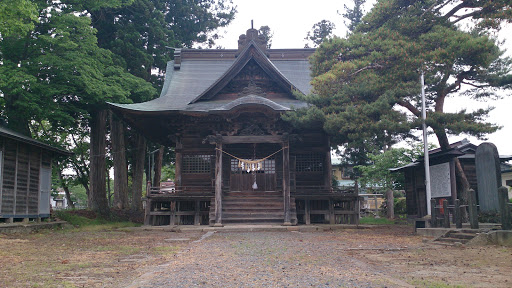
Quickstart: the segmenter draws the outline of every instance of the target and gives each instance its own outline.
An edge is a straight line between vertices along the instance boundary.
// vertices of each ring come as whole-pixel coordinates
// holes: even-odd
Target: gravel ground
[[[138,227],[118,228],[102,225],[86,228],[0,235],[0,287],[120,287],[341,287],[502,287],[511,288],[512,284],[510,277],[512,269],[512,247],[488,246],[469,247],[464,245],[447,247],[433,244],[427,239],[413,234],[413,227],[404,225],[374,226],[368,229],[346,229],[309,232],[313,227],[291,227],[301,228],[301,232],[203,232],[195,227],[177,230],[166,227]]]
[[[301,287],[494,287],[512,287],[509,277],[512,266],[512,247],[485,246],[477,247],[435,245],[426,239],[413,233],[413,228],[409,226],[393,225],[376,227],[369,229],[345,229],[334,231],[316,232],[205,232],[200,239],[191,242],[176,254],[170,262],[157,266],[148,267],[143,271],[138,271],[140,276],[126,285],[121,285],[117,287]],[[179,238],[181,233],[175,233],[171,236]]]
[[[326,232],[233,232],[211,233],[202,240],[191,243],[189,247],[177,254],[174,261],[161,265],[134,281],[130,287],[414,287],[398,277],[390,276],[384,267],[374,265],[353,256],[355,252],[373,251],[400,251],[413,245],[418,247],[423,245],[420,238],[412,236],[394,242],[386,241],[385,237],[380,238],[371,231],[353,230]]]

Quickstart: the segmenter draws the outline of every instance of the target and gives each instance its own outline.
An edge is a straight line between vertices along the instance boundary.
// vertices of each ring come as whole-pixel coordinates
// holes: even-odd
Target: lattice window
[[[324,159],[323,154],[318,154],[312,153],[310,154],[297,154],[296,157],[296,172],[322,172],[324,168]]]
[[[182,173],[210,173],[211,169],[211,160],[213,157],[213,155],[206,155],[201,154],[197,155],[183,155],[183,160]]]
[[[261,169],[256,171],[256,173],[272,174],[276,174],[276,169],[275,160],[270,158],[265,160],[261,163]],[[231,173],[234,174],[240,174],[249,173],[245,170],[244,172],[238,165],[239,161],[236,159],[231,159]]]

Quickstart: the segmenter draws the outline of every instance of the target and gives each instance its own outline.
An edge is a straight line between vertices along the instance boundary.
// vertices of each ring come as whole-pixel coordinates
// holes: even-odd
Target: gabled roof
[[[251,60],[253,60],[271,77],[286,91],[301,91],[304,95],[304,92],[299,90],[291,81],[289,81],[269,59],[253,40],[251,40],[230,67],[207,89],[200,94],[197,98],[190,102],[190,105],[202,99],[209,99],[213,97],[233,79],[247,64]]]
[[[450,144],[450,148],[455,149],[457,149],[464,153],[469,154],[467,153],[474,154],[475,154],[477,146],[469,142],[468,138],[464,138],[463,140],[455,142]],[[430,154],[436,153],[441,151],[441,148],[437,148],[429,151],[429,155]]]
[[[434,160],[443,158],[446,161],[452,158],[465,159],[475,159],[475,154],[477,146],[471,143],[467,139],[463,139],[463,140],[450,144],[451,149],[443,151],[439,148],[429,150],[429,159]],[[424,157],[420,157],[420,158],[413,162],[406,165],[399,167],[387,169],[393,172],[402,170],[408,168],[415,167],[424,164]],[[499,155],[500,161],[505,161],[512,160],[512,155]]]
[[[305,102],[295,99],[292,91],[298,91],[304,94],[310,93],[311,87],[310,65],[308,58],[316,49],[268,49],[263,51],[260,45],[253,40],[248,39],[240,50],[232,49],[180,49],[175,52],[175,60],[168,63],[163,87],[159,98],[147,102],[134,104],[122,104],[108,103],[113,109],[130,113],[162,112],[166,111],[185,112],[205,112],[226,111],[232,109],[235,104],[248,104],[252,101],[258,104],[265,105],[275,110],[289,110],[308,106]],[[240,99],[250,101],[244,103],[227,100],[211,99],[223,88],[245,67],[249,61],[254,61],[282,90],[290,92],[290,97],[273,100],[256,98],[263,95],[244,95]]]

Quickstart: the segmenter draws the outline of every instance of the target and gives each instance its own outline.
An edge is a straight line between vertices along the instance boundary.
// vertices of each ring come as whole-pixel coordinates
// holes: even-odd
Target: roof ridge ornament
[[[246,34],[242,34],[239,36],[238,45],[238,50],[237,54],[238,54],[248,45],[253,41],[262,51],[266,51],[267,47],[267,41],[266,37],[262,34],[261,33],[260,35],[258,30],[253,28],[253,22],[251,19],[251,28],[246,31]]]
[[[181,59],[182,61],[181,55],[182,49],[180,48],[173,48],[175,49],[174,54],[174,68],[175,70],[179,70],[181,67]]]

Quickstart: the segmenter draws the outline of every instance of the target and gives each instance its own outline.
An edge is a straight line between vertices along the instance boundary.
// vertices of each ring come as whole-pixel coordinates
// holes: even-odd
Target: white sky
[[[237,48],[237,42],[239,35],[244,34],[246,30],[250,28],[251,20],[254,20],[254,29],[267,25],[273,30],[272,48],[303,48],[305,43],[304,39],[314,24],[324,19],[334,22],[336,26],[333,34],[345,37],[347,29],[343,23],[343,17],[337,13],[344,11],[344,4],[351,6],[353,2],[345,0],[341,1],[329,0],[304,1],[290,0],[262,0],[256,1],[234,0],[238,12],[234,21],[223,32],[224,38],[216,42],[224,48]],[[500,130],[488,136],[488,141],[497,145],[500,155],[512,155],[512,125],[509,124],[511,117],[508,113],[512,113],[512,92],[502,93],[509,96],[504,99],[482,103],[465,99],[450,98],[446,102],[445,111],[456,111],[466,108],[470,111],[480,107],[496,106],[495,110],[490,113],[489,121],[504,127]],[[512,39],[508,35],[512,35],[512,27],[507,27],[500,35],[505,41],[503,48],[508,47],[512,50]],[[465,135],[450,137],[452,142],[467,138],[473,143],[479,145],[482,141]],[[369,0],[365,6],[365,11],[369,11],[375,1]],[[430,137],[429,142],[437,143],[436,137]],[[506,51],[508,55],[512,57],[512,51]]]

